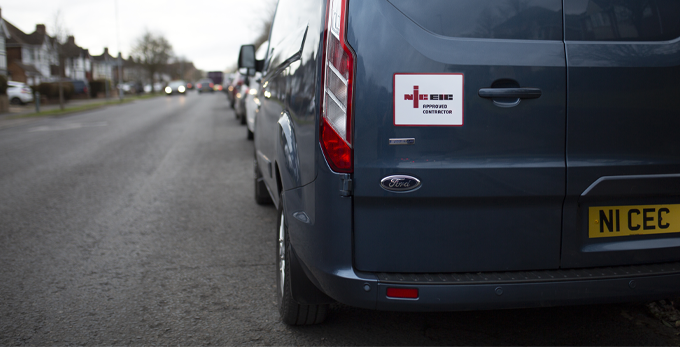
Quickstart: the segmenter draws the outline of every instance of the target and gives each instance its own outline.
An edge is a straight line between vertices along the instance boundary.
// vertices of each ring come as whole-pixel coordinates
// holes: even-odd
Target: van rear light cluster
[[[346,26],[347,0],[329,0],[327,5],[328,13],[326,21],[324,59],[323,84],[323,102],[321,107],[320,142],[326,158],[332,169],[337,172],[349,173],[353,172],[352,125],[352,89],[354,73],[354,54],[347,44],[346,39]]]

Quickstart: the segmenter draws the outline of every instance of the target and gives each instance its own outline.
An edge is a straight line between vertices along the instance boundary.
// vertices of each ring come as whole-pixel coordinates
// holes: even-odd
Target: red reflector
[[[417,299],[419,294],[418,293],[418,289],[412,288],[387,288],[387,297],[398,298],[402,298]]]

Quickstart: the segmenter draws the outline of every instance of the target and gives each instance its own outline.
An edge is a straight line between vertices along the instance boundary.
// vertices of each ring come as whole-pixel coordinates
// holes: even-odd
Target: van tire
[[[320,324],[326,319],[329,305],[325,304],[313,304],[309,305],[297,303],[293,297],[292,290],[292,286],[296,284],[294,279],[291,276],[291,264],[290,260],[291,254],[291,248],[288,235],[288,230],[285,216],[283,208],[283,201],[281,196],[278,211],[277,225],[276,258],[277,285],[276,288],[277,301],[279,312],[282,322],[288,325],[307,325]]]

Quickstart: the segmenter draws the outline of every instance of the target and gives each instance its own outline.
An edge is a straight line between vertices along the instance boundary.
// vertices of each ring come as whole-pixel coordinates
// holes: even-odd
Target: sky
[[[106,46],[114,57],[120,49],[126,59],[136,41],[147,30],[155,34],[163,35],[172,44],[175,55],[184,57],[200,69],[207,71],[223,71],[236,65],[240,45],[253,43],[260,31],[261,25],[275,4],[275,0],[238,0],[206,1],[202,0],[182,1],[170,0],[166,1],[154,0],[0,0],[1,16],[27,34],[34,32],[36,24],[45,24],[49,35],[53,33],[55,19],[60,12],[64,29],[75,37],[75,43],[86,49],[93,55],[101,55]],[[116,6],[118,10],[118,24],[116,20]]]

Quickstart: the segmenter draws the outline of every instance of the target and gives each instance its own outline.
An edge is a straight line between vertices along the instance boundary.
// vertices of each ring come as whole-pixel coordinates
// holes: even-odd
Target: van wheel
[[[15,97],[10,100],[10,104],[15,105],[23,105],[23,103],[21,99],[17,97]]]
[[[255,175],[254,180],[254,194],[256,203],[260,205],[269,205],[273,203],[271,198],[267,189],[256,159],[254,161],[254,171]]]
[[[288,237],[288,233],[285,215],[283,209],[283,200],[280,199],[280,205],[278,210],[277,233],[277,299],[279,312],[282,322],[289,325],[304,325],[321,324],[327,317],[328,304],[323,304],[303,305],[296,302],[292,295],[291,285],[296,285],[290,275],[290,258],[291,248]]]
[[[247,130],[247,139],[249,140],[253,140],[254,138],[254,134],[250,129],[246,128]]]

